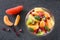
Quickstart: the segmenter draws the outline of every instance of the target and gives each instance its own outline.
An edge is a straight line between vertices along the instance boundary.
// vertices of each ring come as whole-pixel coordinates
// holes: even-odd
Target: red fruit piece
[[[35,34],[37,31],[38,30],[34,30]]]
[[[45,15],[43,13],[45,12],[38,12],[39,16],[42,17]]]
[[[47,31],[43,28],[39,28],[46,33]]]
[[[16,15],[17,14],[23,10],[23,6],[21,5],[14,7],[6,10],[6,12],[5,10],[6,14],[12,15]]]

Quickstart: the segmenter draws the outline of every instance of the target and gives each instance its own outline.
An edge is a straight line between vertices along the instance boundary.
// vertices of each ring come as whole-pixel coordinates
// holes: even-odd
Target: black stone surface
[[[3,27],[8,28],[10,28],[11,30],[11,32],[7,32],[0,30],[0,40],[60,40],[60,0],[0,0],[0,28],[5,28]],[[50,10],[53,14],[55,18],[55,24],[54,29],[51,33],[46,36],[42,37],[37,37],[29,33],[26,27],[25,22],[25,17],[29,10],[30,10],[35,7],[44,7]],[[6,13],[5,14],[5,10],[12,7],[17,6],[18,5],[23,5],[24,6],[24,10],[20,13],[21,17],[21,20],[18,26],[16,28],[18,32],[19,28],[22,28],[23,29],[23,33],[20,33],[20,36],[18,37],[14,34],[16,33],[12,31],[12,29],[11,28],[6,26],[3,21],[3,18]],[[14,22],[15,18],[15,16],[12,16],[8,15],[11,21]]]

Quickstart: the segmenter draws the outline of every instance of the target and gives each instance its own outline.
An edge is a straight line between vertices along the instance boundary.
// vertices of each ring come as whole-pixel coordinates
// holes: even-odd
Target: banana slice
[[[37,30],[39,27],[38,23],[34,24],[36,25],[28,25],[27,24],[28,28],[33,28],[31,29]]]
[[[17,26],[20,20],[20,16],[18,14],[15,20],[14,26]]]
[[[7,15],[5,15],[4,18],[4,23],[8,26],[12,26],[13,24],[9,19]]]

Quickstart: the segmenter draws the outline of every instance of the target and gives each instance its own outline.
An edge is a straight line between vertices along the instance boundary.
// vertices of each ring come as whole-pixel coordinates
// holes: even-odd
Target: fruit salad
[[[25,20],[28,30],[33,34],[38,36],[42,36],[47,34],[50,33],[54,26],[54,18],[48,10],[44,8],[40,7],[37,7],[28,12],[27,17],[26,15],[26,20]]]

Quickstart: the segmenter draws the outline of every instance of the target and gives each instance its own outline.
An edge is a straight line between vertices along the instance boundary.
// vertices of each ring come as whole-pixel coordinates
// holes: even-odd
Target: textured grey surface
[[[0,28],[7,27],[5,28],[10,28],[11,30],[11,32],[7,32],[0,30],[0,40],[60,40],[60,1],[58,0],[0,0]],[[36,6],[43,7],[44,7],[50,10],[53,14],[55,18],[55,26],[53,27],[55,27],[53,31],[48,35],[43,37],[37,37],[28,33],[29,32],[25,29],[27,29],[24,21],[25,21],[25,17],[28,11],[35,7],[38,7]],[[18,5],[23,5],[24,6],[24,10],[20,13],[21,17],[21,21],[17,27],[16,26],[17,31],[20,27],[21,28],[23,29],[23,33],[20,33],[20,36],[18,38],[15,34],[15,32],[13,32],[11,28],[6,26],[3,22],[3,17],[5,14],[5,10],[12,7],[17,6]],[[9,16],[10,20],[13,22],[14,22],[15,16]]]

